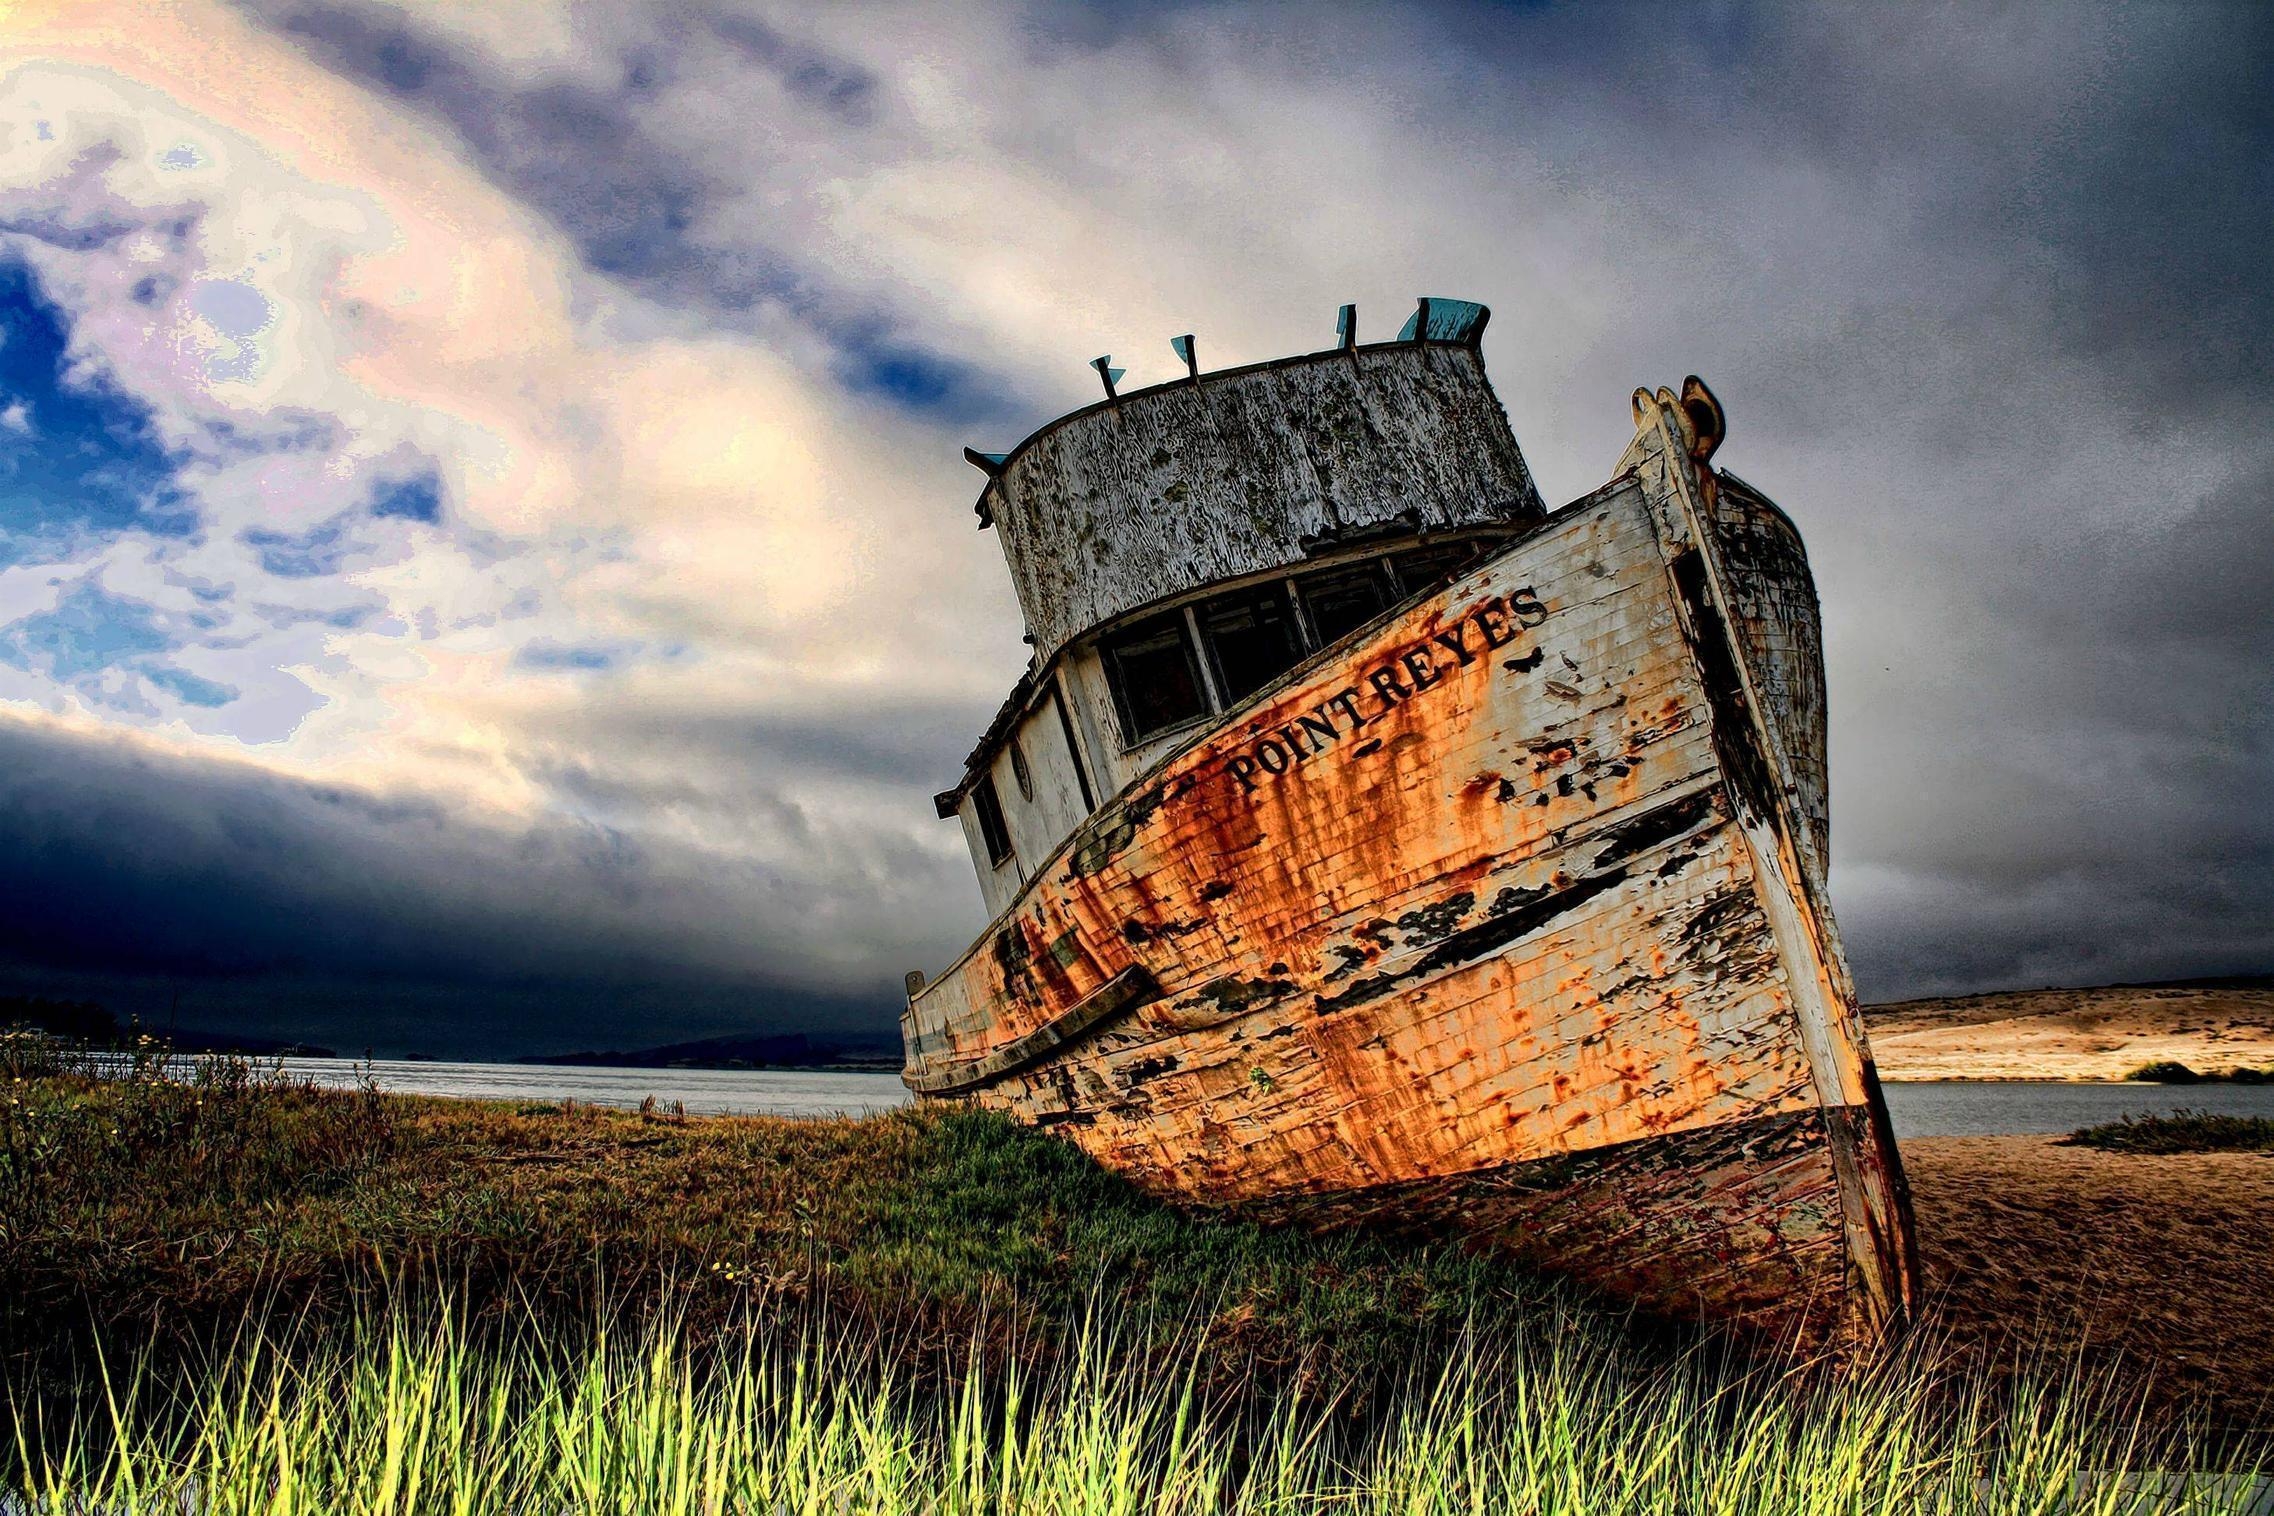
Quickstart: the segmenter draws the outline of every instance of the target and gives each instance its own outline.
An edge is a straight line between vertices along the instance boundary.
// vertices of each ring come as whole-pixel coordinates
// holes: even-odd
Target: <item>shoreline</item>
[[[1991,1076],[1961,1075],[1888,1075],[1883,1070],[1880,1077],[1882,1085],[1928,1086],[1951,1085],[2026,1085],[2068,1088],[2102,1088],[2150,1091],[2199,1089],[2264,1088],[2263,1082],[2209,1076],[2196,1080],[2149,1080],[2096,1078],[2077,1076],[2003,1074]]]

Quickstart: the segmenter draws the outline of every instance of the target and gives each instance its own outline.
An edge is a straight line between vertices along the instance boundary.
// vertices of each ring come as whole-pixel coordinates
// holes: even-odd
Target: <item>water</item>
[[[2213,1084],[2190,1086],[2005,1082],[1888,1083],[1884,1088],[1897,1138],[2062,1133],[2131,1116],[2167,1114],[2184,1108],[2224,1115],[2274,1117],[2274,1086]]]
[[[560,1101],[631,1108],[651,1095],[663,1108],[682,1101],[690,1114],[735,1114],[804,1117],[868,1114],[901,1106],[911,1098],[895,1074],[883,1072],[639,1069],[382,1060],[368,1066],[380,1085],[391,1092],[498,1100]],[[2166,1113],[2182,1108],[2274,1118],[2274,1086],[1950,1082],[1888,1084],[1885,1091],[1899,1138],[2061,1133],[2131,1115]],[[339,1060],[286,1059],[289,1071],[329,1084],[352,1084],[362,1066]]]
[[[382,1089],[395,1093],[476,1099],[555,1102],[572,1098],[581,1104],[634,1108],[650,1096],[665,1110],[682,1101],[688,1114],[727,1114],[808,1117],[864,1115],[904,1105],[912,1097],[895,1073],[788,1070],[627,1069],[570,1066],[379,1060],[364,1065],[346,1060],[286,1058],[287,1072],[329,1085],[351,1085],[367,1069]]]

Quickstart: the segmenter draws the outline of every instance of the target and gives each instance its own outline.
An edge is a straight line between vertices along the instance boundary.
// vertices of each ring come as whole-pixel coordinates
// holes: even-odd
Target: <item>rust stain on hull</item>
[[[1717,1318],[1812,1351],[1869,1345],[1901,1315],[1915,1290],[1906,1193],[1823,891],[1821,676],[1804,561],[1742,489],[1722,490],[1707,463],[1720,413],[1666,392],[1637,395],[1638,436],[1612,485],[1547,519],[1473,574],[1318,654],[1141,776],[1073,833],[959,963],[910,998],[908,1083],[1051,1127],[1156,1195],[1314,1225],[1393,1223],[1493,1246],[1673,1316]]]

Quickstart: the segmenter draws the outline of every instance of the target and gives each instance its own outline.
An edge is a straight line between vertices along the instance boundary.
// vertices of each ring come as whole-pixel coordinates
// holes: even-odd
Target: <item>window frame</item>
[[[1490,545],[1489,539],[1478,535],[1425,545],[1412,546],[1382,554],[1380,560],[1397,592],[1397,604],[1428,591],[1446,586],[1484,560]],[[1425,579],[1413,577],[1404,561],[1426,556],[1441,556],[1454,563],[1448,578],[1441,570]]]
[[[1015,857],[1015,850],[993,774],[989,772],[981,776],[971,791],[973,810],[983,850],[987,853],[990,869],[999,869]]]
[[[1297,644],[1292,668],[1422,594],[1454,581],[1441,576],[1411,583],[1395,561],[1401,557],[1454,549],[1468,554],[1453,570],[1454,577],[1468,573],[1522,533],[1477,531],[1423,545],[1412,539],[1324,563],[1290,565],[1232,588],[1219,587],[1133,617],[1094,635],[1092,642],[1126,754],[1225,713],[1234,702],[1226,697],[1216,654],[1201,618],[1202,609],[1214,600],[1277,594]],[[1179,643],[1202,708],[1189,716],[1138,734],[1122,669],[1113,645],[1139,627],[1174,620],[1179,627]],[[1303,589],[1306,578],[1368,573],[1385,598],[1376,613],[1330,640],[1320,634]]]
[[[1189,604],[1133,618],[1098,637],[1095,644],[1125,752],[1204,721],[1221,710],[1217,693],[1200,646],[1198,627]],[[1129,640],[1133,632],[1154,622],[1173,623],[1193,688],[1199,699],[1199,709],[1191,714],[1149,729],[1139,731],[1116,642]]]
[[[1396,607],[1405,597],[1401,584],[1390,567],[1388,553],[1379,553],[1310,569],[1287,579],[1296,601],[1302,609],[1305,630],[1312,640],[1309,653],[1321,651]],[[1304,581],[1331,578],[1356,578],[1362,573],[1372,579],[1382,600],[1372,614],[1331,638],[1320,632],[1306,596]]]
[[[1035,797],[1034,782],[1029,764],[1018,736],[1014,734],[1006,745],[1015,784],[1023,800],[1031,803]]]
[[[1261,578],[1237,589],[1217,592],[1189,603],[1194,636],[1210,679],[1209,694],[1214,703],[1211,714],[1220,714],[1235,702],[1274,682],[1318,650],[1307,638],[1304,620],[1296,605],[1288,578]],[[1206,612],[1217,603],[1234,600],[1254,602],[1275,598],[1290,640],[1290,659],[1284,666],[1244,691],[1232,694],[1215,635],[1207,623]]]

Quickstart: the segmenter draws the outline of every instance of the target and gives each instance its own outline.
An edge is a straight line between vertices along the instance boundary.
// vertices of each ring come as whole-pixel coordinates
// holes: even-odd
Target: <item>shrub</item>
[[[2233,1151],[2274,1151],[2274,1118],[2222,1115],[2184,1110],[2167,1115],[2126,1117],[2117,1122],[2081,1129],[2062,1139],[2061,1143],[2123,1153],[2164,1154]]]

